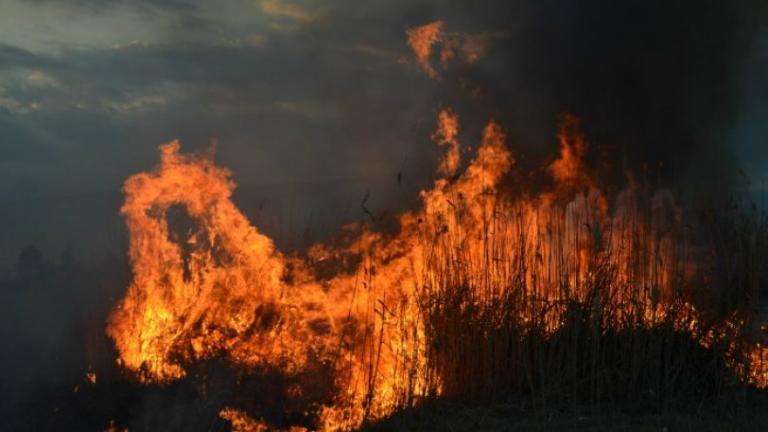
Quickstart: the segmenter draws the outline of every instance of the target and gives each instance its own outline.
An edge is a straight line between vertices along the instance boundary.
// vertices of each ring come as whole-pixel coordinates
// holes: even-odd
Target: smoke
[[[560,113],[569,112],[581,119],[593,152],[612,165],[613,172],[632,170],[644,172],[654,181],[726,191],[738,170],[732,131],[739,118],[738,105],[744,84],[741,72],[757,38],[764,29],[768,10],[764,2],[745,0],[724,3],[711,1],[668,1],[546,0],[542,1],[499,1],[490,6],[479,8],[457,6],[456,12],[464,16],[451,27],[471,32],[481,30],[507,30],[511,37],[496,41],[481,63],[454,69],[454,79],[471,82],[464,87],[482,89],[480,96],[470,103],[488,110],[508,128],[515,146],[540,157],[551,152],[555,140],[554,125]],[[445,98],[465,99],[467,92],[457,95],[449,89]]]
[[[0,353],[0,391],[5,395],[0,402],[0,430],[58,430],[55,425],[73,421],[76,416],[73,406],[83,403],[82,399],[94,382],[89,382],[88,373],[98,372],[94,381],[106,379],[101,371],[113,369],[113,348],[108,343],[102,330],[108,311],[128,280],[127,263],[115,258],[102,259],[97,263],[84,263],[76,258],[71,249],[58,258],[47,257],[36,246],[28,246],[19,255],[12,272],[0,275],[0,337],[3,341],[3,349]],[[94,419],[83,419],[87,423]]]

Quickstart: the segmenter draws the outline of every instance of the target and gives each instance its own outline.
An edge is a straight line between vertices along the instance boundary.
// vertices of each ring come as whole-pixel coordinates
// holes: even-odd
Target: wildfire
[[[228,171],[216,166],[208,156],[180,154],[178,141],[161,146],[161,164],[152,172],[135,175],[125,183],[126,202],[122,209],[130,232],[130,256],[135,276],[127,294],[111,318],[108,331],[116,343],[123,364],[146,382],[162,382],[185,376],[185,364],[219,355],[246,366],[269,365],[290,374],[304,369],[310,362],[327,361],[338,365],[335,374],[340,393],[335,404],[322,409],[326,426],[352,427],[365,418],[383,417],[402,402],[401,397],[418,398],[441,393],[443,384],[430,368],[421,302],[461,285],[472,287],[481,304],[491,305],[505,296],[505,279],[515,272],[507,266],[523,263],[530,269],[524,275],[530,294],[551,300],[583,298],[595,261],[609,249],[615,262],[614,316],[604,317],[616,323],[639,311],[653,322],[662,320],[675,270],[659,262],[675,263],[675,240],[656,233],[647,245],[638,245],[638,230],[661,231],[673,221],[663,220],[661,215],[671,204],[663,193],[653,199],[659,214],[649,227],[642,226],[631,190],[620,195],[613,215],[606,214],[605,197],[595,188],[573,194],[564,206],[556,205],[554,195],[510,201],[498,193],[499,184],[514,162],[499,124],[487,124],[477,154],[457,178],[438,177],[433,188],[421,193],[423,209],[400,216],[400,234],[390,237],[358,227],[358,237],[342,250],[317,245],[309,255],[317,262],[338,254],[362,256],[358,267],[321,281],[312,271],[312,264],[284,256],[229,200],[234,186]],[[574,120],[567,117],[561,137],[561,157],[549,167],[558,188],[582,185],[588,177],[582,169],[583,142],[567,134]],[[437,142],[451,145],[438,171],[444,176],[453,174],[458,164],[457,117],[444,110],[438,116]],[[174,233],[167,219],[181,209],[195,224],[188,232]],[[644,266],[630,263],[626,250],[629,245],[659,254]],[[563,320],[555,307],[546,318],[552,332]],[[765,372],[757,372],[752,377],[764,385]],[[348,348],[337,354],[341,339]],[[653,286],[649,291],[633,289],[637,286]]]
[[[598,302],[607,306],[597,319],[614,328],[661,323],[671,309],[679,314],[680,330],[692,332],[705,344],[718,335],[695,327],[698,314],[690,303],[673,309],[679,276],[695,273],[683,241],[671,228],[683,222],[670,193],[660,192],[651,197],[651,209],[642,211],[638,191],[628,187],[610,203],[585,164],[586,142],[574,117],[564,116],[559,134],[560,156],[544,170],[551,176],[553,188],[534,196],[525,193],[512,197],[500,191],[515,162],[501,125],[491,121],[485,126],[474,156],[461,171],[458,116],[448,109],[438,113],[434,141],[445,149],[433,187],[421,192],[422,208],[400,215],[397,235],[385,235],[362,225],[347,227],[345,246],[316,245],[304,257],[283,255],[268,237],[254,227],[230,199],[235,185],[228,170],[215,165],[210,155],[182,155],[178,140],[161,146],[161,163],[152,171],[131,176],[124,184],[125,202],[121,210],[130,234],[129,253],[134,276],[126,295],[111,316],[107,331],[116,344],[122,364],[145,383],[166,382],[184,377],[193,362],[218,357],[245,368],[268,367],[292,376],[316,365],[331,365],[336,397],[318,410],[320,429],[348,429],[429,397],[454,391],[440,366],[434,317],[445,307],[440,301],[462,289],[468,305],[490,311],[501,301],[515,305],[517,318],[534,326],[541,320],[550,334],[563,326],[567,301]],[[429,60],[432,45],[441,38],[443,23],[437,22],[408,31],[408,41],[426,74],[437,76]],[[267,430],[269,426],[234,407],[220,413],[237,430]],[[768,368],[763,367],[766,350],[758,345],[752,350],[758,367],[744,373],[756,385],[768,385]],[[610,289],[594,300],[590,285],[600,277]],[[318,269],[328,263],[337,263],[330,275]]]

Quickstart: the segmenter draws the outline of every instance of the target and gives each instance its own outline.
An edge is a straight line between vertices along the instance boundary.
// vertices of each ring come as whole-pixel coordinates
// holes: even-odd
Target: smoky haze
[[[318,240],[341,224],[366,217],[359,202],[369,194],[368,207],[393,213],[414,205],[417,190],[428,185],[438,152],[429,140],[438,107],[453,107],[462,120],[461,142],[469,147],[477,142],[481,125],[491,117],[504,124],[521,165],[536,168],[554,155],[557,116],[568,111],[581,119],[597,160],[610,163],[619,183],[626,170],[690,188],[704,181],[725,191],[734,182],[741,167],[758,184],[764,176],[760,161],[768,159],[761,141],[765,105],[764,92],[766,5],[757,1],[718,2],[494,1],[478,6],[463,2],[331,2],[324,4],[282,2],[294,8],[265,8],[251,2],[218,9],[205,2],[79,2],[19,1],[7,5],[8,13],[27,26],[5,24],[0,56],[0,127],[3,131],[1,200],[4,204],[0,254],[4,269],[9,270],[21,248],[31,243],[57,255],[68,245],[88,244],[88,254],[121,253],[122,226],[118,215],[121,182],[133,173],[149,169],[157,160],[157,145],[178,137],[189,152],[218,141],[218,163],[231,168],[239,188],[235,198],[252,219],[287,248]],[[483,50],[478,62],[453,61],[440,69],[440,79],[429,79],[406,47],[405,29],[436,20],[444,20],[446,32],[477,36]],[[54,25],[38,17],[40,12],[90,23],[91,32],[78,32],[56,19]]]
[[[756,0],[716,1],[498,0],[480,2],[397,0],[316,2],[279,0],[269,9],[260,2],[148,1],[126,2],[16,0],[5,2],[0,13],[0,231],[0,286],[7,311],[0,320],[11,349],[2,351],[4,369],[29,371],[3,383],[4,394],[52,382],[60,367],[79,377],[87,368],[80,354],[98,345],[102,358],[110,349],[76,335],[83,326],[100,332],[107,312],[127,283],[125,231],[119,215],[121,183],[132,174],[150,169],[159,160],[157,145],[179,137],[185,151],[203,150],[216,141],[218,163],[231,169],[238,187],[233,198],[255,224],[286,250],[326,239],[342,224],[394,213],[417,205],[418,190],[429,185],[439,151],[430,140],[438,108],[451,106],[461,119],[460,141],[467,147],[478,143],[482,123],[495,118],[505,129],[522,170],[541,167],[555,155],[557,118],[566,111],[580,118],[597,161],[620,183],[628,170],[701,200],[700,192],[726,192],[745,187],[753,191],[767,179],[768,87],[768,3]],[[484,51],[476,62],[456,60],[440,66],[437,52],[431,58],[441,75],[434,80],[422,71],[406,44],[406,29],[438,20],[444,21],[446,32],[478,36]],[[43,321],[35,304],[44,304]]]
[[[759,140],[758,136],[741,136],[741,143],[732,138],[744,114],[744,93],[765,94],[765,86],[744,79],[744,71],[764,70],[766,6],[760,2],[721,2],[601,1],[543,1],[539,2],[498,2],[498,7],[463,9],[466,22],[484,22],[484,28],[508,28],[511,36],[495,46],[486,61],[466,72],[483,90],[484,105],[509,128],[513,143],[540,157],[551,150],[553,124],[559,113],[570,112],[582,119],[586,134],[595,151],[610,159],[621,170],[640,170],[645,164],[668,183],[713,187],[725,191],[737,181],[734,177],[744,163],[746,142]],[[765,151],[752,146],[746,159],[765,161]],[[749,111],[765,113],[765,108],[752,104]],[[762,173],[754,172],[751,177],[760,177]],[[761,66],[755,58],[763,58]]]

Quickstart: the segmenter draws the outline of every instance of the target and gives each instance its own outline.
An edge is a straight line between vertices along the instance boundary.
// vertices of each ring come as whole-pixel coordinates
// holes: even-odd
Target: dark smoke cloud
[[[662,173],[665,178],[686,183],[702,181],[728,182],[736,173],[736,145],[729,135],[737,119],[740,90],[744,83],[738,74],[758,35],[765,30],[767,12],[765,3],[756,1],[716,2],[710,1],[544,1],[519,3],[480,11],[467,9],[467,15],[497,23],[514,22],[514,36],[504,48],[507,52],[480,75],[493,90],[490,94],[500,116],[508,117],[510,125],[520,124],[520,119],[508,114],[523,110],[536,111],[544,120],[553,119],[559,112],[568,111],[582,118],[590,141],[604,149],[616,163],[631,164],[664,162]]]

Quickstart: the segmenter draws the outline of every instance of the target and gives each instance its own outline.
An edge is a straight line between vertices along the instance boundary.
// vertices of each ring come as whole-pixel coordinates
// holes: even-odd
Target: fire
[[[562,117],[558,139],[560,146],[560,157],[549,165],[548,170],[555,181],[558,185],[572,188],[587,187],[595,187],[596,185],[594,181],[589,174],[584,162],[584,158],[586,154],[586,141],[580,129],[578,120],[573,115],[567,114]]]
[[[185,363],[223,355],[235,363],[248,366],[269,365],[290,374],[301,370],[311,361],[332,361],[339,365],[338,384],[345,392],[338,405],[326,408],[324,416],[335,424],[357,424],[364,417],[383,416],[397,405],[400,394],[418,397],[438,393],[440,388],[430,388],[423,374],[427,369],[421,319],[415,298],[421,277],[428,274],[429,249],[425,251],[424,236],[461,223],[476,228],[491,211],[492,200],[486,198],[513,162],[500,127],[492,122],[485,129],[477,156],[455,181],[440,177],[433,190],[422,192],[425,210],[401,216],[402,231],[395,239],[365,230],[341,252],[318,246],[311,253],[317,261],[327,258],[322,254],[349,254],[365,256],[359,268],[322,282],[313,275],[307,264],[281,254],[267,237],[254,228],[230,200],[234,185],[227,170],[215,166],[209,156],[180,154],[178,141],[161,146],[161,163],[153,172],[137,174],[125,182],[126,201],[122,209],[130,234],[130,257],[135,275],[126,295],[111,317],[107,331],[116,343],[123,366],[136,372],[142,382],[162,382],[185,377]],[[451,145],[442,173],[449,174],[458,166],[457,118],[443,111],[436,138]],[[167,219],[182,211],[195,225],[182,234],[174,233]],[[453,205],[463,207],[462,222],[443,217]],[[332,358],[342,337],[352,347],[339,358]],[[466,205],[463,200],[484,202],[479,206]]]
[[[485,127],[473,158],[462,167],[458,115],[447,109],[439,112],[433,140],[445,149],[433,187],[420,193],[422,207],[399,216],[399,233],[387,236],[364,225],[346,226],[343,246],[315,245],[304,257],[283,254],[230,200],[235,186],[229,171],[214,164],[211,154],[182,155],[178,140],[161,146],[160,164],[152,171],[136,174],[125,181],[123,212],[130,236],[129,255],[134,275],[126,295],[110,317],[107,330],[118,350],[121,364],[145,383],[164,383],[184,377],[195,362],[219,357],[241,368],[268,367],[293,376],[319,365],[330,365],[335,395],[333,400],[316,409],[320,430],[349,429],[430,397],[455,393],[462,389],[441,366],[442,347],[452,342],[440,340],[442,319],[450,311],[485,311],[491,324],[503,319],[493,314],[498,304],[508,304],[517,320],[552,334],[565,324],[568,302],[596,303],[594,319],[614,329],[656,325],[671,317],[706,346],[721,338],[720,329],[700,328],[698,311],[691,303],[681,302],[679,279],[697,273],[685,241],[674,228],[683,224],[680,212],[669,192],[660,191],[649,197],[649,209],[639,189],[628,187],[610,202],[585,162],[587,145],[575,116],[563,116],[559,134],[560,156],[543,170],[551,177],[552,187],[542,193],[505,193],[515,161],[502,126],[491,121]],[[408,31],[408,41],[425,73],[437,76],[429,61],[432,46],[441,38],[443,23],[439,21]],[[759,345],[749,348],[755,362],[741,376],[758,386],[768,386],[767,350]],[[270,426],[235,407],[222,410],[220,415],[240,431],[268,430]],[[609,289],[598,294],[591,288],[598,280]]]
[[[504,39],[510,36],[507,32],[496,32],[473,34],[454,32],[447,32],[444,21],[437,21],[420,26],[411,28],[406,30],[408,44],[414,54],[421,69],[432,79],[438,79],[440,75],[431,60],[434,50],[439,47],[439,55],[436,56],[441,66],[445,66],[451,61],[460,60],[468,64],[473,64],[479,61],[494,40]]]
[[[433,45],[439,41],[442,35],[444,24],[442,21],[437,21],[418,27],[407,30],[408,43],[416,56],[418,63],[427,75],[433,78],[437,78],[437,72],[430,63],[430,57]]]
[[[290,286],[284,282],[287,260],[274,246],[271,240],[255,229],[229,199],[234,186],[227,170],[216,167],[209,157],[179,155],[179,142],[172,142],[161,147],[161,164],[155,172],[138,174],[125,182],[126,201],[122,209],[131,235],[130,252],[134,278],[126,296],[111,318],[107,332],[115,339],[123,363],[127,368],[138,371],[143,381],[163,381],[183,377],[185,372],[179,360],[203,359],[225,352],[233,361],[246,364],[269,363],[289,372],[301,369],[310,355],[321,355],[330,345],[331,330],[346,310],[333,310],[335,292],[328,295],[316,284]],[[180,234],[173,233],[168,222],[169,214],[180,208],[195,224],[195,228]]]
[[[438,169],[438,174],[448,177],[454,175],[459,168],[460,160],[460,146],[457,139],[458,129],[458,116],[447,110],[440,110],[438,117],[438,126],[432,138],[440,145],[447,147],[446,153]]]
[[[115,340],[123,365],[145,382],[162,382],[184,377],[186,364],[224,354],[232,363],[247,366],[269,365],[292,375],[316,361],[333,362],[339,394],[334,405],[323,407],[321,416],[327,427],[353,427],[366,418],[380,418],[405,402],[443,393],[445,384],[431,367],[423,302],[461,286],[469,286],[480,305],[490,307],[506,295],[507,278],[516,273],[510,266],[523,264],[527,295],[558,303],[567,298],[586,299],[595,264],[604,255],[614,260],[612,310],[602,318],[618,327],[640,312],[650,324],[664,319],[672,284],[677,240],[663,234],[677,217],[670,197],[662,193],[653,197],[653,216],[648,227],[640,217],[636,193],[629,189],[618,196],[613,214],[608,214],[605,199],[583,168],[584,143],[575,132],[574,118],[566,117],[560,134],[561,156],[547,168],[555,182],[555,192],[512,200],[499,193],[500,182],[515,164],[501,127],[493,121],[486,126],[476,154],[461,174],[451,177],[458,167],[457,116],[441,111],[434,139],[449,148],[433,188],[422,192],[423,209],[400,216],[400,231],[394,238],[359,227],[348,228],[357,235],[345,248],[313,247],[308,262],[281,254],[271,240],[252,226],[230,199],[234,185],[227,170],[217,167],[208,155],[181,155],[178,141],[161,146],[161,163],[153,172],[137,174],[125,182],[126,201],[122,209],[130,234],[130,254],[134,277],[127,294],[111,317],[107,333]],[[338,256],[362,256],[359,266],[324,280],[313,273],[313,265]],[[168,221],[175,211],[182,212],[195,223],[187,232],[175,233]],[[563,321],[560,307],[547,311],[546,324],[551,332]],[[645,263],[630,259],[628,248],[654,252]],[[751,372],[752,379],[765,386],[765,370]],[[520,315],[534,321],[538,310],[521,308]],[[572,191],[566,202],[558,205],[565,187]],[[226,418],[236,419],[235,411],[225,411]],[[686,306],[689,314],[697,314],[692,306]],[[764,356],[759,346],[753,355]]]
[[[233,432],[274,432],[277,430],[271,427],[267,422],[260,420],[254,420],[245,413],[239,410],[231,408],[225,408],[219,413],[220,417],[228,421],[231,425]],[[301,427],[292,427],[286,432],[306,432],[306,429]]]

